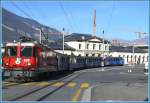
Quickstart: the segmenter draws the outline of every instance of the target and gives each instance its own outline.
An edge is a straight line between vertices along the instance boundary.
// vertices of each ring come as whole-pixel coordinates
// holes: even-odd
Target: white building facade
[[[138,64],[145,64],[145,62],[148,62],[149,54],[147,53],[136,53],[132,54],[134,53],[120,52],[112,52],[108,55],[111,56],[116,57],[120,57],[124,58],[125,65],[126,64],[133,64],[131,63]]]
[[[90,56],[97,57],[102,57],[109,56],[116,57],[120,57],[124,58],[125,64],[135,63],[136,64],[143,64],[148,61],[149,56],[147,55],[150,55],[146,52],[140,53],[141,52],[136,52],[133,54],[130,50],[129,52],[122,50],[122,52],[118,52],[116,49],[112,52],[111,50],[110,52],[111,45],[109,41],[105,40],[103,42],[103,39],[96,37],[92,37],[92,36],[89,38],[88,39],[82,35],[81,35],[78,37],[74,38],[70,40],[70,37],[69,40],[65,41],[65,45],[67,45],[75,50],[71,51],[72,50],[64,50],[64,54],[70,55],[81,56],[92,57]],[[54,50],[59,53],[63,53],[63,51],[61,50]],[[125,49],[128,49],[128,47],[125,47]]]
[[[107,55],[108,57],[109,53],[109,42],[105,43],[107,42],[103,43],[104,42],[96,38],[93,38],[91,39],[79,41],[69,41],[65,42],[65,44],[75,49],[75,51],[66,51],[65,49],[64,54],[72,55],[70,54],[72,54],[76,56],[91,56],[96,57],[105,55],[105,56]],[[57,52],[62,53],[62,50],[57,50]]]

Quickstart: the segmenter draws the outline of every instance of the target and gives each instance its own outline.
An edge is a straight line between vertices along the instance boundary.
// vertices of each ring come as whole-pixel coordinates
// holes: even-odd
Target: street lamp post
[[[102,71],[104,71],[104,30],[102,31],[103,37],[102,35],[103,40],[102,49],[103,47],[102,51],[103,57],[102,55],[103,60],[102,67]]]
[[[104,48],[105,50],[104,45],[104,29],[103,32],[103,60],[104,58],[104,50],[105,52]]]
[[[132,57],[131,62],[132,60],[130,68],[128,71],[128,72],[132,72],[133,67],[134,69],[135,61],[134,55],[135,51],[135,42],[133,40],[132,51]]]
[[[64,53],[64,33],[65,29],[63,27],[63,55]]]

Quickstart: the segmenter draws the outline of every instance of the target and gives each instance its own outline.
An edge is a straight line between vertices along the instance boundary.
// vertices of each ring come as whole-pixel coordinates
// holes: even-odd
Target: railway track
[[[61,78],[57,80],[55,80],[51,83],[41,87],[33,89],[23,94],[20,94],[19,96],[6,100],[9,101],[16,101],[25,97],[29,95],[31,95],[35,93],[38,93],[39,91],[52,86],[54,84],[58,82],[63,82],[64,81],[66,82],[62,85],[57,87],[58,88],[53,89],[49,92],[45,94],[41,97],[36,100],[37,101],[41,101],[45,99],[47,97],[51,95],[62,88],[63,87],[70,83],[71,82],[79,76],[81,74],[72,73],[74,74],[71,74],[62,78]],[[70,78],[69,79],[69,80],[66,79]],[[68,81],[65,81],[66,80]]]

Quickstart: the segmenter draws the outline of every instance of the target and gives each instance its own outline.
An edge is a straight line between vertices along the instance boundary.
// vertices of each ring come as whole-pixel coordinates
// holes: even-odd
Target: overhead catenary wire
[[[111,12],[110,17],[107,24],[106,31],[105,29],[106,35],[108,33],[111,26],[112,20],[113,20],[113,16],[115,9],[115,1],[113,1]]]
[[[15,2],[12,1],[13,6],[16,7],[19,11],[22,12],[25,16],[29,17],[30,19],[34,20],[33,16],[32,16],[22,9]],[[47,36],[45,36],[44,32],[43,32],[41,27],[38,27],[38,29],[39,29],[41,34],[40,35],[43,35],[46,40]],[[32,28],[35,28],[35,27],[32,27]],[[37,28],[37,27],[36,27]],[[37,29],[36,30],[37,30]],[[48,34],[47,35],[48,35]]]
[[[22,9],[13,1],[10,2],[14,5],[12,6],[14,6],[21,12],[26,16],[31,18],[32,19],[34,18]]]
[[[69,26],[70,26],[71,29],[75,31],[75,30],[69,18],[67,13],[64,8],[63,3],[62,5],[61,1],[59,1],[59,4],[65,16],[66,20],[67,21]]]
[[[71,12],[68,10],[71,17],[72,21],[75,21],[74,19],[74,17],[72,13],[73,12]],[[77,22],[74,22],[74,25],[77,31],[78,30],[79,32],[79,28],[76,23]]]

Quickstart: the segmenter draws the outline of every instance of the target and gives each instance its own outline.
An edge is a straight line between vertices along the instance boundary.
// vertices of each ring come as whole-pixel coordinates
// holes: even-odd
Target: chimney
[[[96,37],[96,10],[94,10],[93,21],[93,35],[91,36]]]

